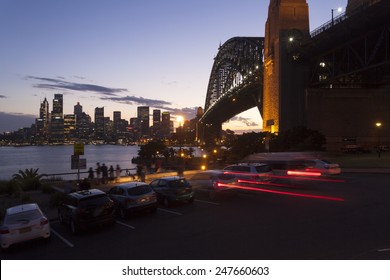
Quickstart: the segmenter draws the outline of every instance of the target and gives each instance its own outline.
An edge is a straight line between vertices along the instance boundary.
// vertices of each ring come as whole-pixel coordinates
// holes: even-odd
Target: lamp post
[[[178,116],[177,119],[177,121],[179,125],[176,131],[177,132],[177,136],[179,143],[179,154],[178,152],[179,158],[178,175],[181,176],[183,175],[184,167],[182,151],[182,143],[184,118],[182,116]]]
[[[336,9],[331,9],[331,21],[332,19],[331,23],[332,21],[332,27],[334,24],[334,11],[336,11],[340,13],[341,11],[342,13],[342,8],[340,7]]]
[[[378,129],[378,144],[377,148],[378,158],[382,157],[381,156],[381,152],[380,141],[381,141],[380,136],[380,128],[382,125],[382,123],[380,122],[376,122],[375,124]]]

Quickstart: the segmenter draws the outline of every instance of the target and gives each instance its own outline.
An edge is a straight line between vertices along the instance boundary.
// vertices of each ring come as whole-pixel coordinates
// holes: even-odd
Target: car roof
[[[184,177],[178,176],[165,176],[167,177],[163,177],[159,178],[159,180],[172,181],[183,179],[185,179]]]
[[[10,215],[23,212],[28,211],[39,209],[39,206],[35,203],[31,203],[29,204],[24,204],[11,207],[6,210],[7,214]]]
[[[74,197],[78,199],[81,199],[85,197],[93,196],[98,195],[104,194],[106,193],[98,189],[90,189],[88,190],[84,190],[70,193],[69,195]]]
[[[228,166],[265,166],[269,164],[266,163],[239,163],[230,165]]]
[[[149,185],[143,182],[126,182],[128,183],[124,183],[113,186],[116,187],[120,187],[125,189],[129,189],[134,188],[138,186],[149,186]]]

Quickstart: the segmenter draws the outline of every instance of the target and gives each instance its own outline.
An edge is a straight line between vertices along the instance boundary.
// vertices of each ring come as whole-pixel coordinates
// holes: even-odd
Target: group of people
[[[105,163],[101,164],[97,162],[95,171],[92,167],[89,168],[88,173],[88,178],[90,181],[94,181],[98,184],[106,184],[112,182],[118,182],[120,178],[121,174],[121,169],[119,165],[120,164],[117,164],[115,170],[112,164],[109,168],[105,165]],[[95,174],[96,172],[96,176],[95,178]]]

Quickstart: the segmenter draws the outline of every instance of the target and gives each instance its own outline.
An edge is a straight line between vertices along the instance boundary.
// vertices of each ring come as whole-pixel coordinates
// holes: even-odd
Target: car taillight
[[[41,227],[42,226],[45,225],[49,223],[48,219],[44,218],[42,218],[40,222]]]
[[[0,234],[6,234],[10,233],[9,229],[6,227],[2,227],[4,228],[0,228]]]

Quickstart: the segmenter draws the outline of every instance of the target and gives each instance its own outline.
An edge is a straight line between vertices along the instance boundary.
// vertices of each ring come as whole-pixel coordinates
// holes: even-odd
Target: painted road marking
[[[58,237],[66,244],[70,247],[72,247],[73,249],[74,245],[61,235],[53,229],[51,229],[52,234],[53,233]]]
[[[218,205],[218,206],[222,204],[214,202],[209,201],[201,200],[196,199],[195,201],[198,202],[210,204],[214,205]]]
[[[116,223],[129,228],[134,229],[135,229],[135,227],[125,223],[118,221],[116,221]]]
[[[181,215],[180,216],[184,214],[178,212],[172,211],[166,209],[160,208],[157,209],[160,211],[161,211],[177,215]]]
[[[383,252],[390,251],[390,248],[386,248],[384,249],[378,249],[377,251],[379,252]]]

